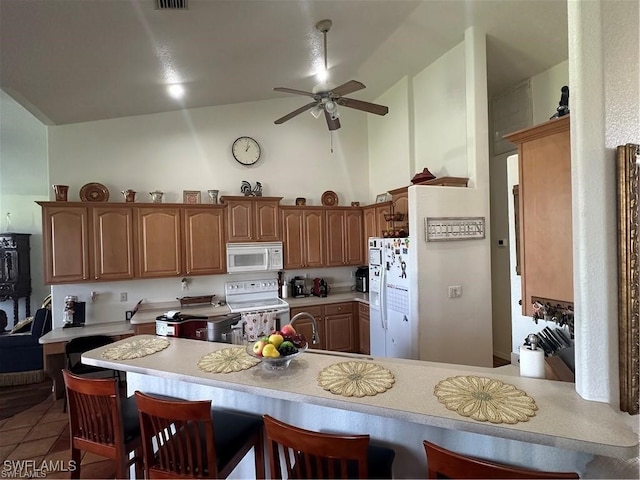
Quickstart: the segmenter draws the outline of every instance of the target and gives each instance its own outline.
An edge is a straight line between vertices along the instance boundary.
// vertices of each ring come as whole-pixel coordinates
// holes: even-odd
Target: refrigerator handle
[[[381,266],[380,287],[380,300],[381,322],[383,330],[387,330],[387,314],[386,305],[387,301],[386,297],[387,293],[386,280],[386,269],[383,261]]]

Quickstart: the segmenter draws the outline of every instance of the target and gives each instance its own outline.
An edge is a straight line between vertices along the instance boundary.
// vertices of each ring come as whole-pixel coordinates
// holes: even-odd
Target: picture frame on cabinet
[[[383,203],[391,200],[391,195],[387,192],[385,192],[377,195],[375,203]]]
[[[640,144],[628,144],[617,147],[616,156],[617,183],[618,267],[618,314],[620,410],[635,416],[640,413],[640,357],[637,341],[640,330],[640,303],[637,299],[637,290],[640,282],[639,255],[638,250],[640,214],[638,204],[639,199],[638,186],[640,179]]]
[[[197,204],[201,203],[201,191],[183,190],[183,203],[190,204]]]

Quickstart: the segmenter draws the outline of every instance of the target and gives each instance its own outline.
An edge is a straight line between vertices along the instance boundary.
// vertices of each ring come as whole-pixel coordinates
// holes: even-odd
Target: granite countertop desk
[[[173,390],[167,386],[161,393],[201,397],[203,388],[211,388],[211,398],[216,398],[215,390],[221,392],[220,403],[229,395],[236,395],[230,405],[240,406],[243,393],[260,399],[249,408],[267,409],[270,401],[286,401],[289,408],[312,408],[318,406],[337,409],[353,416],[358,413],[402,422],[407,427],[411,424],[423,425],[420,435],[426,426],[485,435],[492,437],[527,442],[528,449],[540,445],[609,457],[632,458],[638,455],[639,438],[629,424],[629,416],[616,411],[606,404],[584,400],[576,394],[574,384],[500,374],[494,369],[408,360],[367,357],[363,355],[307,352],[293,361],[289,369],[278,373],[266,370],[260,365],[242,371],[225,374],[213,374],[199,370],[197,363],[202,356],[231,345],[168,337],[170,344],[166,349],[145,357],[129,360],[107,360],[102,355],[107,346],[83,354],[83,362],[92,365],[128,371],[127,381],[133,380],[131,388],[157,390],[154,380],[176,385]],[[434,388],[441,380],[457,375],[473,375],[489,377],[514,385],[525,392],[535,400],[539,410],[529,421],[512,424],[494,424],[472,420],[447,409],[433,394]],[[392,388],[381,394],[360,398],[338,396],[322,389],[317,383],[317,375],[324,367],[350,359],[372,361],[390,370],[396,378]],[[198,392],[187,394],[192,384]],[[136,338],[157,338],[153,336],[137,336]]]

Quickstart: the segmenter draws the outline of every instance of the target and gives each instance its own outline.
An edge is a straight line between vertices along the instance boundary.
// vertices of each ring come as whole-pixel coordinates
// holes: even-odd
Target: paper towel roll
[[[524,377],[545,378],[545,358],[544,351],[541,349],[532,350],[526,346],[520,346],[520,353],[519,361],[520,367],[520,375]]]

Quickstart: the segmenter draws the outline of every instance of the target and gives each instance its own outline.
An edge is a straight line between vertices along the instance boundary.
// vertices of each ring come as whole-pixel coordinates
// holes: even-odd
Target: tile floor
[[[71,455],[69,445],[69,431],[67,414],[63,410],[63,399],[54,402],[51,397],[26,410],[6,419],[0,420],[0,478],[27,478],[30,472],[36,478],[65,479],[70,478],[70,471],[66,471],[70,465]],[[111,460],[89,453],[84,453],[81,462],[80,472],[81,478],[101,479],[106,478],[115,478],[115,465]],[[24,470],[11,472],[11,468],[20,468]]]

